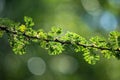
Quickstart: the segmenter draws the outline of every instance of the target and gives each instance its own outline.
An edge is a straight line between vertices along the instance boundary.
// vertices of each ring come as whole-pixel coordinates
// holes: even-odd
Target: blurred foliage
[[[113,29],[119,31],[120,11],[120,2],[116,0],[65,0],[18,0],[0,0],[0,17],[5,18],[9,18],[13,20],[18,22],[21,21],[22,23],[23,16],[28,16],[32,17],[35,22],[36,25],[35,25],[34,29],[44,29],[45,31],[49,31],[52,26],[62,27],[64,31],[64,32],[69,31],[74,32],[83,36],[87,38],[97,35],[97,36],[101,36],[105,38],[109,31],[106,30],[106,28],[102,27],[101,24],[108,26],[107,28],[111,30],[108,24],[114,25],[114,23],[111,23],[117,21],[117,27],[111,29]],[[82,58],[81,54],[77,54],[77,53],[73,54],[73,49],[70,47],[66,47],[67,49],[61,55],[57,56],[49,56],[45,50],[41,48],[35,43],[30,42],[32,43],[27,48],[27,54],[21,56],[12,54],[14,53],[10,50],[12,50],[8,44],[6,34],[4,34],[3,38],[0,38],[0,79],[3,80],[97,80],[119,80],[120,76],[119,74],[120,74],[119,68],[120,68],[119,60],[114,59],[107,60],[102,58],[98,63],[93,66],[91,65],[86,64],[86,63]],[[32,74],[28,68],[28,60],[32,57],[37,57],[35,56],[41,57],[45,62],[47,67],[45,73],[42,75],[36,75]],[[104,18],[101,19],[102,16],[106,11],[112,14],[113,16],[114,17],[110,17],[108,22],[104,21],[102,21],[107,23],[100,23],[100,20],[104,20]],[[68,72],[69,71],[71,71],[76,67],[70,67],[72,68],[67,67],[71,64],[71,65],[76,62],[78,63],[78,67],[74,72],[70,73],[65,73],[61,72],[61,70],[65,71],[69,68]],[[76,61],[72,63],[72,62],[69,58],[63,59],[65,55],[69,56],[75,59]],[[61,67],[57,67],[56,69],[57,63],[64,65]],[[60,60],[59,62],[56,58],[57,57],[58,58],[59,56]],[[100,53],[98,52],[94,52],[98,54]],[[63,62],[60,62],[62,58]],[[56,65],[50,65],[54,63]],[[116,20],[111,20],[113,18]],[[97,6],[96,4],[95,6],[96,2],[97,1]],[[116,54],[116,56],[120,56],[118,55]]]

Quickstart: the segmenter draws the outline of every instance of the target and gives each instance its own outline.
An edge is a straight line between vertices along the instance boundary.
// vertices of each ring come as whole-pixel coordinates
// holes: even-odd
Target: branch
[[[115,51],[120,51],[120,48],[115,49],[102,47],[98,47],[97,45],[91,44],[88,45],[79,43],[80,42],[75,43],[79,46],[82,46],[86,48],[88,47],[95,48],[102,50],[106,50]],[[58,39],[51,40],[49,39],[42,39],[42,40],[49,42],[57,42],[63,44],[73,45],[70,41],[66,41],[64,42]],[[5,27],[1,26],[0,25],[0,30],[5,31],[7,33],[18,35],[18,33],[14,31],[7,29],[7,27],[3,26]],[[27,33],[24,33],[20,34],[26,37],[30,39],[28,40],[32,39],[36,39],[41,40],[41,39],[42,38],[40,38],[36,36],[32,36],[25,34]]]
[[[61,32],[61,28],[52,28],[52,30],[50,32],[46,33],[41,30],[36,31],[32,29],[32,26],[34,26],[34,24],[32,20],[32,18],[26,17],[24,18],[25,24],[21,24],[21,25],[14,22],[8,21],[9,20],[0,19],[1,23],[0,24],[0,31],[2,31],[8,33],[9,39],[10,44],[13,49],[13,51],[17,54],[24,54],[25,52],[25,46],[31,41],[35,42],[39,42],[41,47],[48,49],[49,53],[49,54],[53,55],[62,53],[62,50],[63,52],[65,46],[67,46],[72,45],[72,46],[76,53],[77,52],[83,52],[84,59],[89,63],[91,64],[95,64],[97,60],[99,60],[100,55],[95,53],[91,53],[91,52],[100,50],[100,52],[104,54],[102,55],[107,58],[111,58],[109,57],[114,56],[117,58],[120,58],[120,33],[116,32],[111,32],[108,40],[103,39],[99,37],[93,37],[89,40],[87,40],[79,35],[75,33],[71,32],[67,32],[65,35],[61,36],[60,35],[62,31]],[[9,22],[9,24],[6,23]]]

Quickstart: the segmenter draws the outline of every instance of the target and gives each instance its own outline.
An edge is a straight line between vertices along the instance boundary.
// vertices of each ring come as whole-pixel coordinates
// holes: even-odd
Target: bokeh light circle
[[[75,72],[78,68],[78,63],[76,59],[74,57],[66,55],[59,55],[61,56],[57,56],[53,58],[52,59],[50,63],[50,66],[53,71],[62,73],[63,74],[71,74]]]
[[[118,25],[117,19],[116,18],[112,13],[108,12],[104,12],[101,17],[100,19],[100,23],[101,27],[107,31],[113,31],[115,28],[116,30],[116,28]]]
[[[81,0],[81,2],[86,12],[90,14],[90,15],[97,16],[102,12],[102,10],[98,0]]]
[[[28,62],[28,68],[31,73],[35,75],[43,75],[45,73],[46,69],[46,64],[44,60],[42,58],[38,57],[33,57],[29,59]]]

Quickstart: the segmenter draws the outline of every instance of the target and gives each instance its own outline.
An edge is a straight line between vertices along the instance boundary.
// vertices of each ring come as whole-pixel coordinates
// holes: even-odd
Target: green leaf
[[[93,37],[90,39],[90,43],[93,42],[91,43],[95,46],[102,47],[106,47],[107,44],[104,38],[103,38],[96,36],[97,37]]]
[[[59,27],[52,27],[51,32],[55,34],[55,36],[61,34],[62,33],[62,29]]]
[[[59,27],[53,27],[52,26],[51,31],[48,32],[47,38],[53,40],[57,38],[57,36],[58,38],[61,33],[62,33],[62,29]]]
[[[79,44],[83,43],[81,44],[87,43],[86,39],[75,33],[71,32],[68,32],[65,34],[66,35],[60,38],[64,41],[67,41],[72,43],[74,44],[78,44],[81,43]]]
[[[37,33],[37,37],[43,39],[47,39],[47,35],[44,31],[43,33],[43,30],[38,30]]]
[[[62,52],[64,49],[61,43],[55,42],[49,42],[48,47],[49,53],[50,55],[54,55],[62,53]]]
[[[85,48],[83,48],[83,52],[85,52],[83,54],[85,61],[89,63],[90,64],[94,64],[98,61],[100,60],[100,56],[95,54],[96,53],[91,53],[91,51],[89,49]]]
[[[34,23],[31,17],[29,17],[25,16],[24,18],[25,24],[27,27],[31,27],[34,26]]]
[[[24,32],[25,32],[26,28],[26,26],[22,24],[22,25],[19,26],[19,31]]]
[[[28,42],[26,37],[22,35],[20,35],[10,34],[9,37],[9,41],[10,45],[13,49],[14,53],[17,54],[21,55],[26,53],[25,48],[26,50],[26,45],[30,43]]]
[[[105,58],[110,59],[113,54],[112,53],[114,52],[107,50],[102,50],[101,52]]]
[[[112,47],[114,49],[118,48],[119,46],[119,41],[120,43],[119,39],[120,33],[115,31],[111,32],[110,31],[109,38],[109,42],[110,40],[109,44],[111,48]]]

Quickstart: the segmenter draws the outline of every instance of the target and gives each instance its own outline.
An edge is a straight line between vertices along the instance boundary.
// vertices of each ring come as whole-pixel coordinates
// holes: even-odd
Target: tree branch
[[[87,48],[88,47],[95,48],[100,50],[104,50],[115,51],[120,51],[120,48],[115,49],[103,47],[99,47],[96,45],[92,44],[86,45],[88,44],[82,44],[78,42],[76,44],[83,47]],[[47,42],[57,42],[62,44],[73,45],[70,41],[65,41],[65,42],[58,39],[51,40],[49,39],[42,39],[43,40]],[[5,31],[7,33],[18,35],[18,32],[16,31],[9,30],[8,28],[4,26],[0,26],[0,30]],[[25,34],[27,33],[22,33],[21,35],[25,36],[27,38],[32,39],[36,39],[41,40],[41,38],[40,38],[36,36],[32,36]]]

